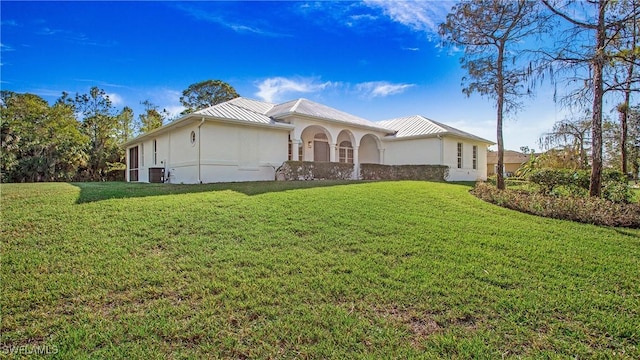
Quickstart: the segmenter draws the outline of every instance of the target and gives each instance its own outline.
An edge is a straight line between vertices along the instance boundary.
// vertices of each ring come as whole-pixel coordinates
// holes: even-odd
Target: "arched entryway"
[[[331,149],[332,140],[331,135],[328,130],[321,126],[313,125],[304,129],[301,134],[301,144],[304,148],[304,157],[299,160],[309,161],[328,162],[332,160]]]
[[[377,164],[381,163],[380,152],[380,146],[379,139],[375,135],[367,134],[362,137],[358,151],[359,155],[359,163],[372,163]]]

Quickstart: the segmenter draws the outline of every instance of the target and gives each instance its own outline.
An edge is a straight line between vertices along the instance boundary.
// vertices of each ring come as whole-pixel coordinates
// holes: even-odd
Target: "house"
[[[486,179],[486,149],[492,142],[420,116],[401,118],[376,123],[306,99],[298,99],[279,104],[274,104],[240,97],[184,116],[170,123],[124,143],[127,156],[126,181],[185,183],[198,183],[273,180],[277,168],[287,160],[352,163],[354,167],[354,178],[359,178],[359,164],[367,163],[397,165],[418,164],[446,165],[450,167],[448,180],[452,181]]]
[[[505,150],[503,158],[504,164],[504,172],[505,176],[509,177],[514,175],[516,171],[520,168],[522,164],[526,163],[530,159],[530,155],[515,151],[509,150]],[[487,151],[487,176],[495,175],[497,172],[497,163],[498,155],[497,151]]]

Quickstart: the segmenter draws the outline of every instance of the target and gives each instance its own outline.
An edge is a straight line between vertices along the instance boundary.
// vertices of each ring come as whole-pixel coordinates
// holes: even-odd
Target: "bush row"
[[[605,199],[590,197],[558,196],[515,190],[499,190],[494,186],[484,183],[477,183],[472,193],[482,200],[515,210],[540,216],[600,225],[621,227],[640,228],[640,204],[615,203]]]

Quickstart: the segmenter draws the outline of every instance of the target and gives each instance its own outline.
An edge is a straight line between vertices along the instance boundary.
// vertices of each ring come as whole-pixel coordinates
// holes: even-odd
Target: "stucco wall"
[[[436,164],[440,164],[440,139],[436,138],[428,138],[426,139],[411,139],[403,140],[385,141],[384,164],[391,165],[413,165]]]
[[[449,166],[449,174],[448,181],[467,181],[486,180],[487,175],[486,170],[487,170],[486,161],[487,144],[470,141],[466,139],[450,138],[445,138],[444,145],[444,165]],[[457,161],[457,146],[458,142],[463,144],[462,168],[458,168]],[[477,169],[473,169],[473,145],[477,146]]]

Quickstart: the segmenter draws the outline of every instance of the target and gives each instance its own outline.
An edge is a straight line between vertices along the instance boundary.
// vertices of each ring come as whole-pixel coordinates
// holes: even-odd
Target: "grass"
[[[312,182],[219,184],[191,186],[111,183],[79,184],[2,184],[1,271],[1,355],[13,356],[31,349],[55,348],[54,358],[439,358],[640,358],[640,231],[587,225],[526,215],[483,202],[468,193],[469,185],[406,181],[363,183]]]

